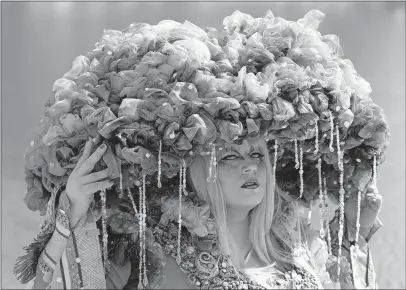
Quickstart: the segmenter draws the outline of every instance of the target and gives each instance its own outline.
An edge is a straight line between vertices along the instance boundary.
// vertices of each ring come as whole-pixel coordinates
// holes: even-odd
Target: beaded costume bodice
[[[264,284],[250,279],[245,275],[237,272],[232,265],[229,257],[221,254],[218,244],[214,236],[209,235],[203,238],[191,234],[184,228],[181,237],[181,246],[179,267],[181,271],[187,275],[187,278],[191,285],[198,289],[319,289],[320,287],[314,277],[299,268],[287,271],[280,265],[276,264],[276,269],[282,274],[275,278],[271,274]],[[176,222],[169,222],[167,226],[158,225],[154,228],[153,232],[157,242],[161,245],[165,254],[177,259],[178,252],[177,249],[178,226]]]

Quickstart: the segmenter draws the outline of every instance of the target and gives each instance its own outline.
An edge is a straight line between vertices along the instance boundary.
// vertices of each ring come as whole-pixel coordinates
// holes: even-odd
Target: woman
[[[315,30],[323,17],[320,11],[310,11],[303,19],[293,22],[274,17],[270,11],[262,18],[256,19],[237,11],[223,21],[226,30],[201,29],[188,22],[163,21],[154,26],[137,23],[122,32],[106,30],[96,50],[76,59],[71,70],[55,82],[53,97],[48,104],[37,142],[32,142],[32,150],[26,157],[26,169],[29,191],[25,200],[30,209],[46,211],[46,221],[36,241],[27,248],[27,255],[18,261],[15,271],[24,283],[35,277],[34,287],[110,289],[155,288],[222,288],[226,289],[299,288],[343,287],[375,287],[374,272],[367,242],[379,226],[378,214],[381,202],[379,195],[368,197],[360,206],[361,192],[365,192],[366,180],[376,176],[376,163],[382,160],[388,129],[386,119],[369,97],[369,84],[359,77],[349,61],[342,59],[341,49],[335,36],[322,36]],[[301,201],[312,202],[318,190],[322,202],[328,194],[339,195],[340,211],[327,229],[328,255],[326,243],[310,230]],[[296,160],[294,169],[295,189],[285,190],[276,174],[289,175],[285,161]],[[316,168],[314,160],[319,161],[319,183],[305,179],[307,167]],[[344,190],[344,184],[359,190],[358,198],[348,198],[344,209],[345,193],[354,197],[354,189]]]
[[[312,262],[315,258],[309,251],[306,239],[300,236],[301,231],[293,228],[292,223],[299,222],[296,218],[286,219],[287,208],[294,202],[285,195],[280,195],[272,189],[269,157],[264,139],[245,139],[241,145],[235,145],[226,150],[218,151],[218,179],[215,183],[207,182],[205,176],[208,158],[200,155],[189,168],[188,173],[190,184],[197,194],[208,203],[216,221],[221,250],[229,253],[233,264],[236,269],[266,287],[267,280],[272,277],[284,280],[280,274],[299,266],[315,276],[313,283],[306,286],[321,287],[317,270]],[[99,247],[91,237],[82,234],[83,230],[97,229],[89,208],[94,198],[94,193],[112,186],[107,174],[107,170],[91,173],[95,165],[107,150],[101,146],[91,155],[92,140],[89,140],[77,165],[68,180],[66,190],[62,195],[61,205],[64,201],[70,203],[69,225],[77,240],[78,245],[85,243],[89,244],[80,261],[82,268],[79,272],[85,283],[94,283],[91,287],[102,287],[106,285],[108,289],[123,289],[128,282],[131,270],[131,262],[119,267],[112,262],[112,271],[107,272],[105,281]],[[167,281],[162,285],[164,289],[189,289],[191,285],[185,274],[180,271],[175,259],[167,255],[163,274]],[[63,250],[66,246],[65,240],[60,237],[62,232],[69,230],[57,223],[56,230],[44,251],[45,255],[44,259],[59,261]],[[361,214],[363,236],[367,237],[378,214],[381,201],[380,195],[375,195],[374,200],[369,199]],[[44,280],[44,274],[38,268],[34,286],[35,290],[47,288],[50,284]],[[55,276],[63,277],[62,272],[53,274],[53,285],[51,289],[64,284]],[[348,224],[355,224],[354,216],[347,209]],[[286,232],[290,239],[299,238],[300,244],[289,243],[285,237]],[[61,208],[69,208],[65,203]],[[303,255],[309,255],[310,259],[306,259]],[[174,207],[169,211],[177,211]],[[87,223],[83,220],[91,218]],[[371,195],[374,189],[370,188]]]

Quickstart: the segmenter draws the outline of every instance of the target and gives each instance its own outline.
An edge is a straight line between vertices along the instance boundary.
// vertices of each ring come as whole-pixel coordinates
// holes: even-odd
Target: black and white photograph
[[[328,289],[405,289],[405,96],[405,2],[346,1],[1,1],[1,289]]]

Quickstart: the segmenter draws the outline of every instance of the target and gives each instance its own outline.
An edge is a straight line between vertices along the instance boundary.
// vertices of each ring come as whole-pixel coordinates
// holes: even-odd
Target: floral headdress
[[[122,31],[106,30],[93,51],[76,58],[70,71],[54,82],[52,95],[46,105],[45,113],[36,136],[25,156],[25,167],[28,190],[25,201],[30,209],[44,214],[53,188],[65,184],[90,135],[98,143],[105,142],[109,147],[95,171],[108,167],[111,178],[116,179],[121,196],[127,188],[140,187],[140,216],[145,226],[145,212],[141,209],[147,185],[156,184],[160,187],[180,172],[180,197],[185,186],[186,167],[190,165],[196,155],[211,154],[209,177],[213,180],[216,176],[216,151],[243,138],[260,135],[267,141],[276,183],[280,187],[307,204],[319,198],[326,192],[344,204],[344,198],[364,190],[378,164],[383,162],[389,134],[387,121],[382,111],[370,98],[371,89],[369,83],[359,76],[350,61],[344,58],[337,35],[320,35],[317,29],[324,16],[320,11],[312,10],[295,23],[275,16],[269,11],[260,19],[237,11],[223,20],[224,29],[207,28],[202,29],[187,21],[182,24],[167,19],[156,24],[134,23]]]

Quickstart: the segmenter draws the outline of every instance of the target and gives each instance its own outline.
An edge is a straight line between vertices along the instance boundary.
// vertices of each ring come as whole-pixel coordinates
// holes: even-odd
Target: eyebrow
[[[251,152],[255,150],[256,150],[260,151],[259,146],[260,145],[251,145],[250,148],[249,152]],[[225,151],[225,153],[231,150],[232,151],[236,153],[240,154],[239,150],[234,147],[231,147],[229,150]]]

